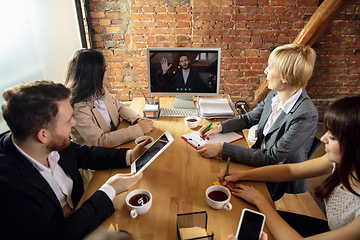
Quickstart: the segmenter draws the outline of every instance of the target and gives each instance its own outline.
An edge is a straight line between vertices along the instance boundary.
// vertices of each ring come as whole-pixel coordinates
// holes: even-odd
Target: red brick
[[[269,22],[277,20],[277,17],[274,15],[255,15],[254,18],[255,21],[267,21]]]
[[[300,6],[317,6],[319,2],[318,0],[297,0],[297,5]]]
[[[112,19],[111,22],[111,24],[118,25],[116,24],[121,24],[122,23],[122,19]]]
[[[104,18],[105,15],[104,12],[90,12],[90,16],[92,19],[97,18]]]
[[[153,14],[151,15],[152,19],[154,19],[155,21],[160,20],[171,20],[172,18],[170,14]]]
[[[150,34],[151,30],[149,29],[135,29],[133,30],[134,34],[139,35],[143,35]]]
[[[263,10],[265,14],[270,14],[274,13],[274,8],[272,7],[264,7]]]
[[[104,29],[105,28],[99,27],[93,27],[93,31],[96,33],[103,33]]]
[[[109,25],[111,24],[109,23],[111,23],[109,19],[100,19],[99,22],[100,26]]]
[[[192,18],[191,14],[171,14],[171,19],[177,20],[181,21],[186,20],[190,21]]]
[[[119,18],[119,17],[121,13],[119,12],[108,12],[104,15],[108,18]]]
[[[155,27],[160,28],[167,28],[168,27],[168,23],[165,21],[158,21],[155,23]]]
[[[242,14],[240,15],[241,14],[232,16],[232,19],[235,21],[252,21],[254,19],[254,15],[250,14],[246,15],[248,14]]]
[[[274,6],[288,6],[295,5],[295,4],[294,0],[272,0],[271,4]]]
[[[269,26],[270,25],[266,22],[249,22],[248,24],[247,22],[247,27],[250,28],[256,28],[267,29]]]
[[[104,48],[104,44],[101,42],[94,42],[94,47],[97,48]]]
[[[150,28],[155,27],[155,25],[156,23],[152,21],[146,21],[148,22],[143,22],[143,23],[146,28]]]
[[[209,7],[203,7],[205,6],[198,7],[200,6],[194,6],[193,11],[194,14],[201,13],[209,13]]]
[[[254,5],[252,6],[257,6],[258,2],[258,0],[235,0],[235,5],[238,6],[249,6]]]
[[[148,14],[131,14],[129,15],[131,19],[136,20],[150,20],[151,18],[152,17]]]
[[[232,5],[232,0],[196,0],[196,5],[201,6],[227,6]]]
[[[115,49],[114,52],[115,55],[124,55],[125,53],[126,52],[122,49]]]
[[[153,6],[145,6],[142,8],[142,12],[145,13],[154,13],[155,11],[155,7]]]
[[[179,21],[177,24],[177,27],[182,28],[189,28],[190,27],[190,23],[188,22]]]
[[[139,7],[133,6],[131,8],[131,13],[142,13],[142,7],[138,6]]]
[[[176,12],[179,13],[188,13],[188,8],[186,7],[176,7]]]
[[[135,0],[135,4],[133,5],[144,6],[158,5],[160,4],[160,0]]]
[[[222,8],[220,7],[211,7],[209,12],[213,14],[218,14],[222,12]]]
[[[158,13],[166,13],[167,10],[165,6],[161,6],[159,7],[155,7],[155,12]]]
[[[241,8],[240,9],[240,13],[251,14],[258,14],[262,13],[262,10],[260,8],[256,7],[243,7]]]

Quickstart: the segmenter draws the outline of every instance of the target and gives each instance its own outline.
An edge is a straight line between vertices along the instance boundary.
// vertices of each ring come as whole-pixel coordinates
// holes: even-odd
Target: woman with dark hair
[[[324,125],[327,132],[322,136],[321,141],[325,143],[325,150],[326,154],[322,157],[295,164],[265,166],[247,171],[230,172],[229,176],[224,178],[224,169],[219,174],[219,178],[225,185],[229,185],[232,193],[257,206],[260,211],[266,215],[268,228],[276,239],[300,239],[312,236],[311,239],[360,239],[360,169],[360,95],[336,100],[325,114]],[[277,212],[260,192],[236,181],[272,181],[276,182],[291,181],[320,176],[330,174],[321,186],[316,189],[315,194],[325,202],[327,221],[291,213]]]
[[[65,84],[71,91],[71,96],[70,101],[74,109],[74,118],[77,122],[72,131],[71,135],[73,140],[78,143],[92,146],[115,147],[150,132],[153,128],[153,123],[150,119],[142,118],[136,113],[113,97],[105,86],[108,82],[107,75],[107,65],[103,54],[97,51],[89,49],[81,49],[76,52],[70,62]],[[123,118],[133,125],[126,128],[117,129]]]

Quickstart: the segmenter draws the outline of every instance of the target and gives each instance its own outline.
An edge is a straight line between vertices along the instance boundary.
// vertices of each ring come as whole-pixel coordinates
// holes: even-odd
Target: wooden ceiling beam
[[[298,35],[294,41],[295,43],[312,46],[317,40],[324,32],[333,21],[345,8],[351,0],[324,0],[322,4],[318,8],[307,23],[302,30]],[[255,93],[255,101],[260,102],[266,97],[270,90],[268,88],[268,80],[266,80],[258,88]]]

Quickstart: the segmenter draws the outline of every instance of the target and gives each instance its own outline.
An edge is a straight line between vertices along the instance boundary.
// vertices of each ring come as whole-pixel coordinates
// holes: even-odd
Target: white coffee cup
[[[255,125],[251,127],[248,132],[248,140],[252,142],[256,142],[257,138],[257,132],[256,134],[258,126],[259,125]]]
[[[140,142],[144,141],[149,138],[151,139],[151,142],[145,146],[145,147],[149,148],[154,141],[155,140],[151,137],[149,136],[141,136],[137,138],[136,138],[135,142],[137,146]]]
[[[125,200],[127,206],[130,211],[130,215],[132,218],[136,218],[139,215],[145,214],[150,208],[152,204],[152,196],[150,192],[144,189],[138,189],[132,191],[127,195]],[[145,204],[141,205],[132,205],[130,202],[131,198],[137,195],[141,195],[140,194],[146,195],[148,197],[148,201]],[[136,202],[142,203],[147,200],[141,198],[136,200],[138,201]]]
[[[189,117],[185,117],[184,121],[186,126],[190,128],[195,128],[199,125],[201,118],[196,116],[187,116]]]
[[[230,202],[231,194],[229,190],[225,187],[220,185],[215,185],[208,187],[206,191],[206,200],[210,207],[214,208],[215,209],[223,209],[230,210],[232,209],[232,205]],[[219,191],[225,194],[226,194],[227,198],[223,200],[224,199],[222,199],[218,201],[213,199],[209,197],[209,193],[211,193],[215,191]]]

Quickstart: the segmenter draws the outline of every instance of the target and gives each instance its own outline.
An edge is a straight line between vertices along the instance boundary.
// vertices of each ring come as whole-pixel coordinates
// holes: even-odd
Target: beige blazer
[[[73,116],[76,121],[76,125],[72,128],[71,135],[73,141],[90,146],[115,147],[135,139],[143,134],[141,127],[138,125],[131,126],[112,131],[109,128],[100,112],[92,100],[88,101],[84,101],[74,104],[74,111]],[[103,99],[108,111],[110,117],[115,129],[117,129],[123,118],[131,124],[141,116],[120,102],[112,96],[106,87],[104,87],[105,93]]]

